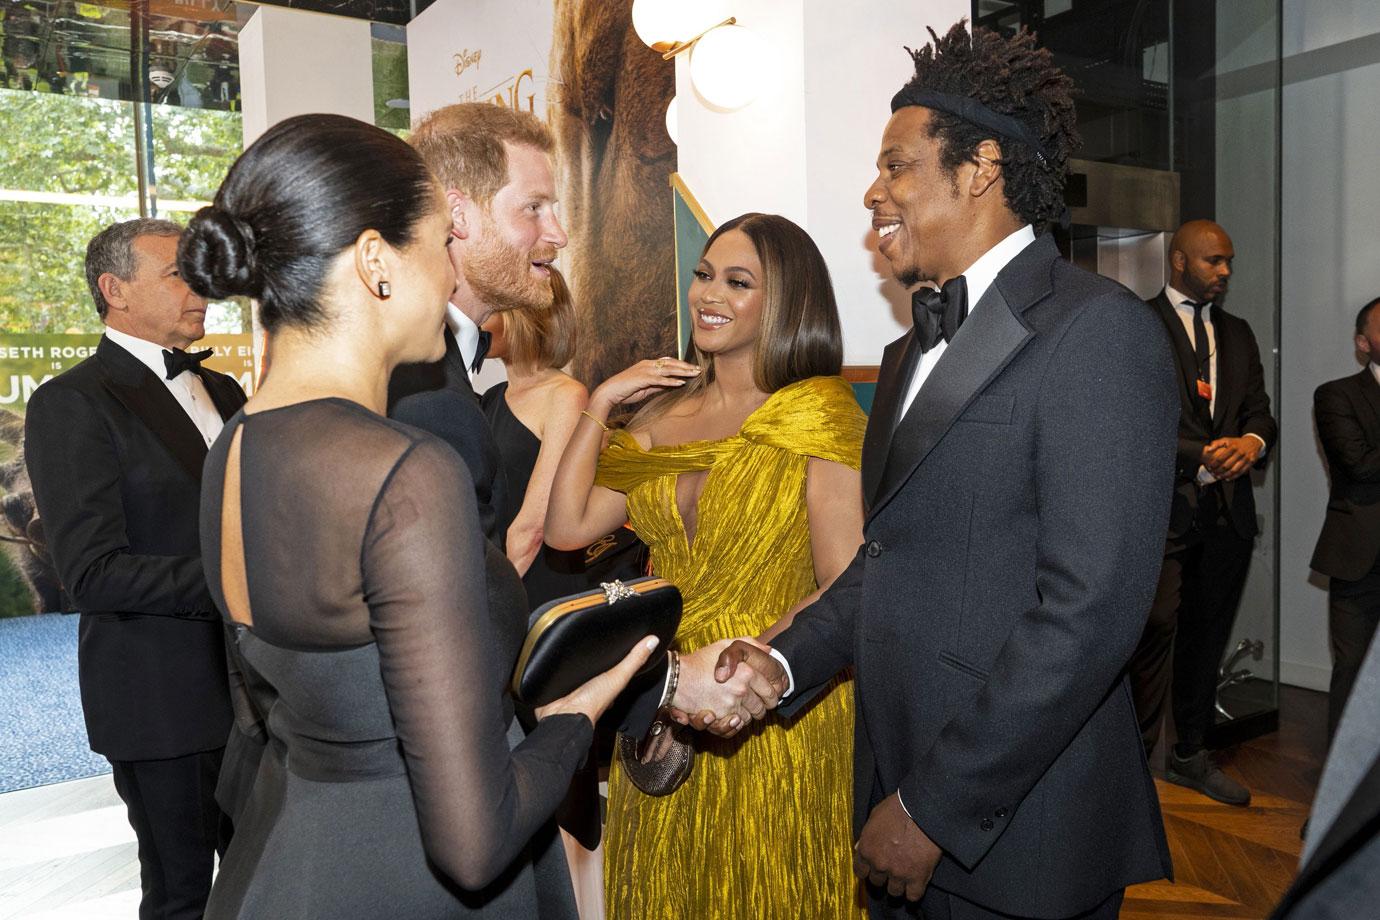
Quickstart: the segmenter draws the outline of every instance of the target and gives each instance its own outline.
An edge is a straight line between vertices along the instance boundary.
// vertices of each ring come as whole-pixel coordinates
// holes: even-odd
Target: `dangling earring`
[[[381,299],[388,299],[391,295],[391,287],[388,281],[384,280],[379,282],[378,287],[378,294]]]

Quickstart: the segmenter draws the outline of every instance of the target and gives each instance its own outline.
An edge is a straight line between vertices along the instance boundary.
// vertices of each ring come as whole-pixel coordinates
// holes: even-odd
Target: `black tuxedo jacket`
[[[1149,302],[1162,319],[1173,345],[1180,413],[1174,498],[1169,530],[1170,541],[1177,541],[1191,531],[1198,510],[1199,492],[1195,482],[1204,446],[1217,438],[1255,434],[1264,440],[1267,454],[1275,446],[1278,430],[1270,408],[1258,346],[1249,324],[1214,304],[1210,309],[1216,348],[1215,406],[1210,419],[1197,396],[1196,356],[1180,318],[1163,291]],[[1249,476],[1220,483],[1234,530],[1244,538],[1252,538],[1258,533],[1252,484]]]
[[[788,716],[844,667],[855,667],[858,710],[855,725],[855,832],[881,800],[898,790],[914,821],[945,851],[931,883],[991,910],[1035,917],[1064,917],[1087,910],[1128,884],[1166,876],[1172,867],[1123,669],[1142,632],[1154,594],[1167,526],[1178,409],[1168,341],[1158,319],[1120,285],[1070,265],[1045,234],[1003,268],[937,363],[908,415],[897,425],[913,337],[910,332],[886,348],[863,450],[864,544],[846,571],[773,643],[791,665],[796,691],[782,707]],[[874,897],[873,916],[910,916]]]
[[[38,388],[27,406],[25,450],[34,496],[57,571],[80,614],[78,663],[83,707],[91,748],[113,760],[165,759],[225,746],[232,720],[220,617],[209,594],[200,557],[198,522],[201,470],[207,451],[202,435],[161,380],[126,350],[103,337],[94,355]],[[230,417],[246,400],[233,378],[204,369],[198,372],[223,419]]]
[[[439,362],[398,366],[390,380],[388,394],[388,417],[437,435],[458,452],[465,461],[474,480],[481,524],[487,538],[501,549],[505,547],[507,530],[511,522],[502,511],[508,507],[508,485],[499,451],[470,380],[459,345],[448,328],[444,333],[447,352]]]
[[[1315,422],[1329,468],[1331,486],[1324,524],[1310,566],[1322,574],[1348,581],[1358,580],[1370,571],[1380,553],[1380,387],[1369,367],[1354,375],[1322,384],[1314,393]]]

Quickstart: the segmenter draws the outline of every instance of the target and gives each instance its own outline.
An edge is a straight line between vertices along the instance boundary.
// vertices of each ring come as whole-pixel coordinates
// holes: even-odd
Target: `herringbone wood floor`
[[[1281,688],[1280,731],[1217,754],[1226,772],[1249,787],[1254,795],[1250,807],[1237,808],[1220,804],[1181,787],[1156,779],[1176,876],[1175,882],[1162,881],[1130,888],[1121,915],[1122,920],[1169,918],[1176,920],[1257,920],[1267,917],[1295,874],[1301,843],[1299,835],[1320,773],[1325,740],[1326,694],[1286,686]]]

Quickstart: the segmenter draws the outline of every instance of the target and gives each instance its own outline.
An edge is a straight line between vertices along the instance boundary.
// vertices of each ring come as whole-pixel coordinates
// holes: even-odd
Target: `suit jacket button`
[[[1008,812],[1006,808],[998,808],[995,812],[995,817],[999,819],[1003,819],[1007,817]]]
[[[879,556],[882,551],[882,546],[877,540],[872,540],[867,544],[866,551],[867,555],[874,558]]]
[[[995,823],[989,818],[984,818],[981,822],[980,826],[983,831],[989,831],[993,829]]]

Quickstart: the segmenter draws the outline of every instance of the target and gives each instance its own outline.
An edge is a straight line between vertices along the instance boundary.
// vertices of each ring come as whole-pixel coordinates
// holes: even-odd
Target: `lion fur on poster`
[[[551,70],[559,83],[552,86],[549,120],[557,139],[561,210],[571,242],[562,260],[576,306],[578,345],[572,371],[590,388],[639,359],[676,353],[676,320],[673,225],[668,177],[675,168],[675,147],[665,129],[665,111],[675,92],[674,66],[641,42],[631,26],[631,0],[554,0]]]

